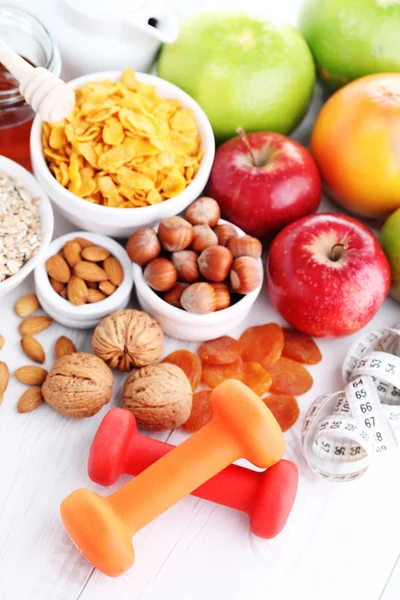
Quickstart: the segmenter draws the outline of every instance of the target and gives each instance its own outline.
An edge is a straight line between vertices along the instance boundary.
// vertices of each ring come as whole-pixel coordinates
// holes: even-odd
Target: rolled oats
[[[17,273],[22,267],[39,249],[41,242],[40,205],[40,197],[33,198],[25,188],[23,182],[15,180],[5,173],[0,173],[0,282]]]

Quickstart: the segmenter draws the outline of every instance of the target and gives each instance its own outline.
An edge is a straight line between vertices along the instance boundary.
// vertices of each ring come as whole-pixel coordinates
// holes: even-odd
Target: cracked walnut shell
[[[123,398],[124,407],[132,411],[137,421],[138,425],[148,430],[159,431],[180,427],[187,421],[191,413],[192,401],[192,390],[190,382],[181,368],[175,365],[167,363],[144,367],[129,375],[124,385]]]
[[[95,354],[101,358],[112,368],[116,368],[120,371],[130,371],[133,367],[137,368],[155,363],[159,360],[162,354],[164,337],[163,332],[158,322],[146,313],[138,310],[129,309],[115,311],[103,319],[95,329],[92,340],[92,346]]]
[[[86,353],[74,353],[60,357],[52,367],[43,385],[42,390],[44,400],[55,410],[65,416],[75,418],[89,417],[97,413],[111,399],[113,384],[113,374],[103,360],[92,354]]]

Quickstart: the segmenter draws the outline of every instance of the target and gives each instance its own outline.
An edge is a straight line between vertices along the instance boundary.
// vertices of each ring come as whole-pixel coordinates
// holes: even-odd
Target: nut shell
[[[217,298],[216,293],[211,284],[203,282],[199,282],[191,285],[182,292],[181,299],[181,305],[186,311],[194,313],[203,314],[214,312],[217,306]]]
[[[232,264],[233,260],[232,254],[228,248],[219,245],[213,246],[207,248],[203,251],[198,259],[198,263],[201,274],[209,281],[218,283],[223,281],[228,277],[230,268]]]
[[[215,310],[222,310],[230,306],[231,302],[231,298],[230,291],[226,283],[211,283],[210,285],[212,286],[216,294],[217,305]]]
[[[218,245],[218,238],[216,233],[207,225],[197,225],[193,227],[194,235],[191,245],[191,249],[196,252],[201,253],[205,249],[210,246],[214,246]]]
[[[237,232],[233,226],[228,224],[220,224],[213,229],[217,236],[218,240],[218,245],[227,246],[229,240],[238,236]]]
[[[206,224],[213,228],[218,222],[221,216],[220,207],[215,199],[208,197],[201,197],[195,201],[192,205],[188,207],[185,213],[185,217],[191,224],[196,225]]]
[[[200,275],[198,266],[197,261],[198,256],[197,253],[191,250],[184,250],[182,251],[174,252],[171,256],[171,260],[177,271],[178,279],[183,282],[192,283],[198,281]]]
[[[158,236],[162,245],[167,251],[171,252],[183,250],[191,244],[194,234],[192,225],[184,219],[178,216],[174,216],[163,219],[160,223],[158,229]]]
[[[232,265],[230,276],[231,285],[234,291],[239,294],[246,294],[256,289],[259,285],[261,281],[261,271],[257,259],[250,257],[244,256],[235,259]]]
[[[149,430],[160,431],[179,427],[185,423],[190,415],[192,404],[192,391],[190,383],[182,369],[175,365],[166,363],[158,365],[144,367],[132,373],[125,382],[123,393],[123,401],[124,407],[132,411],[139,426]]]
[[[166,292],[163,296],[164,301],[176,307],[181,308],[181,304],[180,300],[184,290],[190,285],[186,283],[182,283],[178,282],[172,289]]]
[[[262,253],[262,245],[260,241],[256,238],[248,235],[243,235],[245,236],[235,237],[230,239],[227,244],[228,249],[232,252],[233,257],[235,258],[243,256],[248,256],[252,257],[256,259],[260,258]]]
[[[144,312],[132,309],[125,309],[116,311],[105,317],[95,329],[92,340],[92,344],[95,354],[101,358],[111,367],[123,371],[130,371],[133,367],[137,368],[155,363],[160,359],[163,351],[164,336],[161,328],[157,321]]]
[[[104,405],[108,403],[112,395],[113,379],[112,373],[103,360],[92,354],[84,353],[76,353],[63,356],[55,362],[48,375],[42,388],[44,400],[55,410],[65,416],[73,418],[89,417],[97,413]]]
[[[144,269],[143,276],[147,284],[153,289],[157,291],[166,291],[174,287],[178,277],[177,271],[172,262],[167,259],[162,257],[158,257],[149,262]]]
[[[133,233],[128,240],[126,250],[131,260],[138,265],[143,266],[159,255],[161,250],[161,245],[157,235],[153,229],[149,228],[143,228]]]

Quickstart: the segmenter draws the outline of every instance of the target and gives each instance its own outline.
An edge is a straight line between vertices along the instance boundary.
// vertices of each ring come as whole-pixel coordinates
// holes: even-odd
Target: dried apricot
[[[280,326],[274,323],[251,327],[242,334],[239,341],[241,350],[241,356],[244,361],[253,361],[258,363],[268,370],[269,366],[274,364],[280,358],[284,343],[284,339],[282,330]]]
[[[208,423],[212,419],[211,390],[204,390],[193,395],[192,408],[190,416],[184,425],[184,427],[187,431],[194,432],[196,431]]]
[[[263,399],[263,401],[270,410],[278,422],[283,432],[289,429],[297,421],[300,411],[297,401],[292,395],[277,395],[273,394]]]
[[[202,368],[200,359],[197,355],[187,350],[178,350],[173,352],[163,359],[162,362],[174,364],[183,370],[191,383],[192,389],[194,391],[196,390],[201,380],[202,374]]]
[[[240,358],[240,346],[237,340],[228,336],[221,336],[223,337],[208,341],[200,345],[198,349],[198,353],[202,361],[213,364],[229,364]]]
[[[271,392],[278,394],[284,394],[299,395],[308,391],[311,387],[313,383],[312,375],[299,363],[285,357],[281,357],[275,364],[268,368],[268,370],[272,377],[272,383],[270,388]]]
[[[308,335],[291,328],[283,328],[284,338],[284,345],[282,355],[283,356],[304,364],[315,364],[321,361],[322,357],[320,350],[314,340]]]
[[[244,362],[243,365],[243,382],[254,391],[257,395],[261,396],[267,392],[270,388],[272,379],[270,374],[258,363],[254,362]]]
[[[232,363],[225,365],[211,364],[203,362],[202,365],[202,381],[211,388],[214,388],[227,379],[237,379],[241,381],[243,380],[243,369],[242,360],[239,358]]]

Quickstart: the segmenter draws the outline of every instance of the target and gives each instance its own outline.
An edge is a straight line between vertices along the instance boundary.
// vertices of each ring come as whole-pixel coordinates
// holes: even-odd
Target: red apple
[[[357,220],[347,216],[327,213],[307,216],[286,227],[276,237],[271,246],[266,265],[267,289],[272,303],[284,319],[294,327],[312,336],[321,337],[342,336],[354,333],[368,323],[378,310],[388,293],[390,284],[390,271],[387,259],[377,240],[370,230]]]
[[[321,179],[315,162],[311,155],[303,146],[283,135],[272,132],[258,132],[246,134],[240,131],[240,137],[233,138],[220,146],[217,150],[208,185],[208,194],[217,200],[221,208],[222,216],[242,229],[248,234],[263,239],[299,218],[317,211],[321,197]]]

